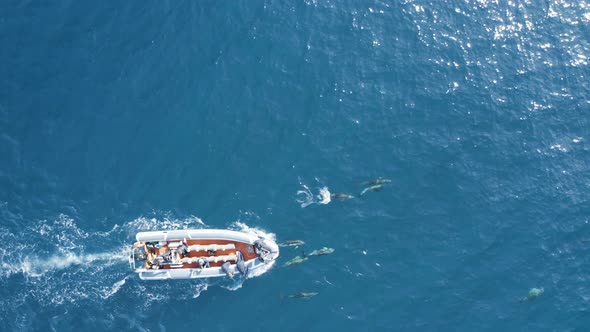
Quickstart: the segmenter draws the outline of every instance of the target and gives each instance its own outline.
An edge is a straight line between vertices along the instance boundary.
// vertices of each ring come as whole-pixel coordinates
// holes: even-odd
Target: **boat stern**
[[[148,255],[149,254],[145,251],[145,247],[143,246],[139,243],[135,243],[131,248],[131,252],[129,258],[129,263],[132,270],[142,269],[145,266]]]

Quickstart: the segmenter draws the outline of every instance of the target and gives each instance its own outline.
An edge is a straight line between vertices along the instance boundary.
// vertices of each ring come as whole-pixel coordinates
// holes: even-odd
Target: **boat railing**
[[[237,261],[237,256],[232,254],[232,255],[213,256],[191,257],[187,257],[182,259],[181,262],[184,264],[189,264],[196,263],[201,259],[202,259],[211,263],[223,262],[230,261]]]
[[[222,245],[218,244],[200,245],[198,244],[189,246],[187,251],[206,251],[213,250],[211,251],[224,250],[230,250],[235,249],[235,246],[232,242],[231,243]]]

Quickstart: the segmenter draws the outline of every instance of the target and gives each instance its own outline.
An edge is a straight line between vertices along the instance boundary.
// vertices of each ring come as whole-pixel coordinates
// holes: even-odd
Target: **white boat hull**
[[[137,242],[134,246],[134,253],[130,259],[132,267],[142,280],[191,279],[224,277],[239,274],[237,267],[236,254],[245,257],[242,261],[247,271],[243,276],[249,278],[260,275],[268,270],[274,263],[279,254],[279,247],[273,240],[263,239],[255,235],[235,231],[215,229],[198,229],[196,230],[181,230],[142,232],[136,235]],[[187,249],[183,257],[178,257],[165,265],[151,264],[148,257],[145,264],[143,260],[138,260],[135,254],[135,250],[144,249],[150,257],[160,253],[168,254],[172,252],[177,256],[173,248],[184,244]],[[212,266],[202,267],[195,263],[201,258],[210,261]],[[157,249],[147,248],[146,244],[156,244]],[[223,269],[221,265],[229,260],[230,264]],[[260,250],[259,242],[264,243],[265,250]]]

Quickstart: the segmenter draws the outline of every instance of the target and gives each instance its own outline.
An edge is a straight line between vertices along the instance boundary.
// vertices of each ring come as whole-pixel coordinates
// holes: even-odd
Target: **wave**
[[[239,231],[260,237],[266,239],[273,240],[271,241],[276,241],[276,234],[267,232],[265,230],[258,228],[249,226],[243,222],[239,220],[237,220],[230,225],[230,229],[236,230]]]

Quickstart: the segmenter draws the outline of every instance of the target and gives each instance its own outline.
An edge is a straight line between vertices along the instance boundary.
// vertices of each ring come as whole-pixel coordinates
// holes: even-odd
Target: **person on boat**
[[[231,263],[228,261],[229,262],[225,262],[221,267],[221,269],[228,277],[233,278],[234,275],[230,270]]]
[[[240,273],[245,277],[247,276],[248,271],[248,267],[246,266],[244,257],[241,251],[236,251],[237,260],[236,265],[237,268]]]
[[[188,248],[184,243],[180,245],[179,245],[176,250],[177,253],[182,256],[186,256],[188,253]]]
[[[258,254],[259,259],[264,262],[267,255],[271,254],[271,250],[265,242],[261,240],[257,240],[254,244],[256,251]],[[297,240],[295,240],[302,244],[305,242]],[[241,256],[241,251],[240,254]]]
[[[159,269],[159,265],[157,261],[157,257],[155,256],[151,253],[148,254],[148,260],[147,258],[146,262],[148,269]]]
[[[201,269],[205,268],[209,268],[210,266],[209,261],[207,259],[203,258],[199,258],[198,263]]]
[[[172,256],[171,251],[168,251],[163,254],[159,256],[162,257],[163,263],[168,264],[170,264],[172,261]]]

